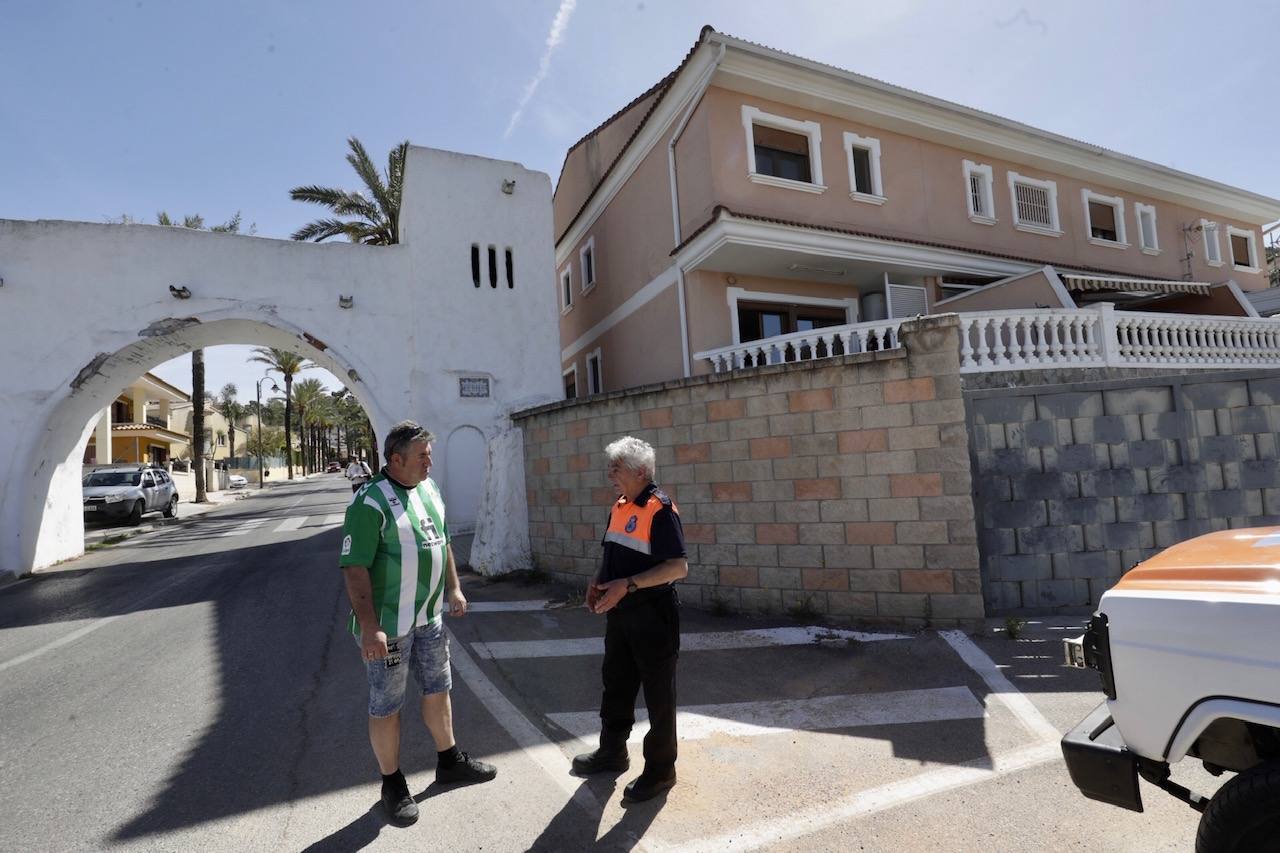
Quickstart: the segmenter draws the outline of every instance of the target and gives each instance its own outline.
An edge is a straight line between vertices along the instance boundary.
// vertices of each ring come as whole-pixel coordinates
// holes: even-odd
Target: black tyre
[[[140,524],[144,510],[144,502],[140,500],[135,502],[127,518],[127,523],[131,525],[136,525]]]
[[[175,494],[171,499],[169,503],[163,511],[163,516],[166,518],[174,518],[176,515],[176,507],[178,502],[178,498]]]
[[[1240,774],[1223,785],[1211,800],[1201,819],[1196,840],[1196,853],[1280,853],[1280,761],[1259,766]]]

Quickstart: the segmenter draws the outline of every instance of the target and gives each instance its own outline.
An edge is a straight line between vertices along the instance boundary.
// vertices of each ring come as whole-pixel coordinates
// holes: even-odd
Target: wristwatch
[[[628,594],[636,592],[639,588],[633,579],[628,579],[626,589]]]

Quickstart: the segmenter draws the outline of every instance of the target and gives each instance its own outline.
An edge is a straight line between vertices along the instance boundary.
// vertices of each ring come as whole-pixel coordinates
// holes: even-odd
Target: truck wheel
[[[1196,853],[1261,853],[1280,850],[1280,762],[1271,762],[1245,771],[1229,781],[1214,795],[1200,821],[1195,847]]]
[[[144,510],[144,502],[140,500],[135,502],[127,518],[127,523],[134,526],[140,524]]]
[[[178,502],[177,495],[173,496],[163,512],[163,516],[166,518],[174,518],[176,515],[176,506]]]

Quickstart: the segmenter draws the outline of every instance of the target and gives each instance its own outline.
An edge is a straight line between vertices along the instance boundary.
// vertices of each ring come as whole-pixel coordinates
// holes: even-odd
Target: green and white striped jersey
[[[369,569],[374,609],[383,631],[390,637],[403,636],[415,627],[439,619],[443,610],[448,537],[444,505],[436,484],[428,478],[413,489],[406,489],[388,478],[385,472],[380,472],[355,493],[346,511],[340,561],[340,566],[363,566]],[[359,635],[359,625],[353,611],[350,620],[350,631]]]

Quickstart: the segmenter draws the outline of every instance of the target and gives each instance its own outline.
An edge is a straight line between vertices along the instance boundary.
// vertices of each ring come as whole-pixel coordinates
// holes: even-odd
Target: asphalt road
[[[376,770],[365,736],[363,672],[343,624],[347,606],[336,561],[348,485],[336,475],[282,486],[204,515],[198,523],[136,537],[0,591],[0,850],[280,850],[740,850],[1175,851],[1192,849],[1197,815],[1146,785],[1147,813],[1137,815],[1086,801],[1072,787],[1056,752],[1055,739],[1101,700],[1095,676],[1057,665],[1060,625],[1033,625],[1021,640],[933,633],[895,638],[804,632],[786,618],[718,617],[683,611],[680,783],[667,798],[623,808],[620,788],[641,769],[639,744],[633,745],[631,773],[585,781],[568,775],[568,759],[589,740],[598,701],[601,620],[579,608],[542,606],[565,590],[469,577],[463,581],[474,612],[446,623],[453,635],[455,725],[461,747],[498,765],[499,779],[485,785],[447,790],[433,784],[434,750],[415,714],[406,710],[402,764],[424,816],[409,830],[389,827],[377,804]],[[1205,792],[1217,784],[1205,774],[1180,767],[1174,776]]]

